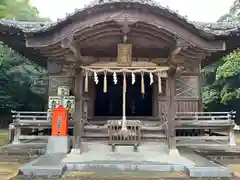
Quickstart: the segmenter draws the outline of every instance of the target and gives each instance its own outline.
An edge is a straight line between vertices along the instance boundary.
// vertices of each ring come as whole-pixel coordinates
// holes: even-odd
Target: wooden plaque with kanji
[[[132,64],[132,44],[118,44],[118,55],[117,60],[118,66],[131,66]]]

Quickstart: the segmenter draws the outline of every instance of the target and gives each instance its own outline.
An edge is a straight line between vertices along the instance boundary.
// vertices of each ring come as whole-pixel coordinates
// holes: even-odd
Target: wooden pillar
[[[76,70],[75,77],[75,83],[74,94],[76,98],[75,109],[75,111],[73,115],[74,121],[73,138],[73,149],[78,150],[80,150],[81,146],[81,139],[83,127],[83,124],[81,120],[83,115],[83,79],[83,75],[82,70]]]
[[[175,132],[174,127],[175,129],[175,117],[176,113],[175,100],[175,72],[170,72],[172,73],[168,73],[167,84],[167,101],[168,107],[167,114],[168,124],[167,122],[168,131],[167,129],[168,140],[168,144],[170,152],[172,155],[174,151],[175,153],[173,154],[177,154],[178,154],[178,152],[176,148]]]
[[[14,144],[19,144],[20,142],[19,138],[21,134],[21,129],[22,128],[16,127],[14,133],[13,145]]]

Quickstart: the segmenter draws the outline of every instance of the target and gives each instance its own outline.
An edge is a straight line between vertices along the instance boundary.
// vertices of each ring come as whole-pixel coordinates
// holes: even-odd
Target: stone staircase
[[[141,139],[144,141],[155,141],[162,140],[166,139],[166,135],[164,127],[164,125],[160,125],[164,123],[156,120],[139,120],[142,122],[141,129]],[[86,124],[84,127],[83,135],[83,139],[87,141],[97,141],[95,140],[103,141],[107,141],[109,137],[108,136],[108,128],[106,122],[102,121],[89,121],[89,124]]]

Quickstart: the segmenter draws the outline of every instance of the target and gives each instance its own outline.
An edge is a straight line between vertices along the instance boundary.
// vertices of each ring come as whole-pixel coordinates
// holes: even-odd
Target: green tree
[[[6,114],[10,113],[10,110],[43,110],[44,101],[43,96],[44,90],[44,84],[37,86],[41,81],[46,81],[46,74],[45,70],[27,59],[21,56],[8,47],[1,43],[0,46],[0,112]],[[7,0],[5,1],[0,1],[0,17],[5,19],[9,18],[17,20],[26,21],[32,21],[36,22],[45,20],[45,19],[38,17],[38,10],[34,7],[31,6],[29,0],[16,1],[18,0]]]
[[[1,0],[0,3],[0,18],[5,18],[7,19],[16,17],[21,11],[27,7],[32,7],[29,5],[30,1],[28,0]],[[33,11],[35,10],[33,9],[29,8]],[[33,13],[35,12],[30,12]]]
[[[11,109],[18,110],[43,110],[44,101],[43,100],[44,90],[46,90],[46,86],[44,84],[40,84],[40,87],[36,86],[39,82],[46,80],[46,74],[44,69],[35,64],[16,53],[14,51],[3,45],[0,45],[0,78],[0,111],[2,112],[9,113]]]
[[[237,111],[237,116],[240,116],[239,102],[240,104],[240,51],[235,51],[216,61],[217,62],[213,64],[204,68],[202,74],[204,78],[203,97],[204,103],[208,111],[212,111],[217,110],[217,111],[222,110],[224,111],[233,110]],[[235,22],[240,20],[240,1],[236,0],[231,8],[230,7],[229,13],[226,14],[219,19],[219,22]]]
[[[235,0],[234,3],[227,14],[226,14],[221,17],[220,16],[219,22],[232,22],[239,21],[240,19],[240,2],[239,0]]]

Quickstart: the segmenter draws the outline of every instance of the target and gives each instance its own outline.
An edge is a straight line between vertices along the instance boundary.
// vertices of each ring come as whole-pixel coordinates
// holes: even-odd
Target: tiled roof
[[[59,24],[66,22],[72,17],[79,15],[85,10],[87,10],[95,7],[104,6],[110,5],[114,3],[135,3],[141,5],[146,5],[150,7],[151,8],[159,8],[159,12],[161,12],[161,14],[165,14],[166,16],[170,15],[177,21],[181,21],[184,25],[194,29],[201,32],[200,33],[206,33],[219,36],[221,35],[226,36],[230,34],[235,32],[239,32],[240,28],[240,23],[226,23],[228,22],[220,23],[210,23],[194,22],[187,20],[187,17],[182,16],[178,14],[178,12],[170,10],[168,7],[164,7],[159,4],[159,3],[152,0],[96,0],[86,6],[82,9],[76,9],[73,13],[69,14],[67,14],[65,18],[61,19],[60,19],[56,22],[50,23],[52,22],[24,22],[9,20],[0,20],[0,25],[12,28],[14,28],[18,29],[23,32],[28,33],[39,33],[44,32],[58,28]]]

